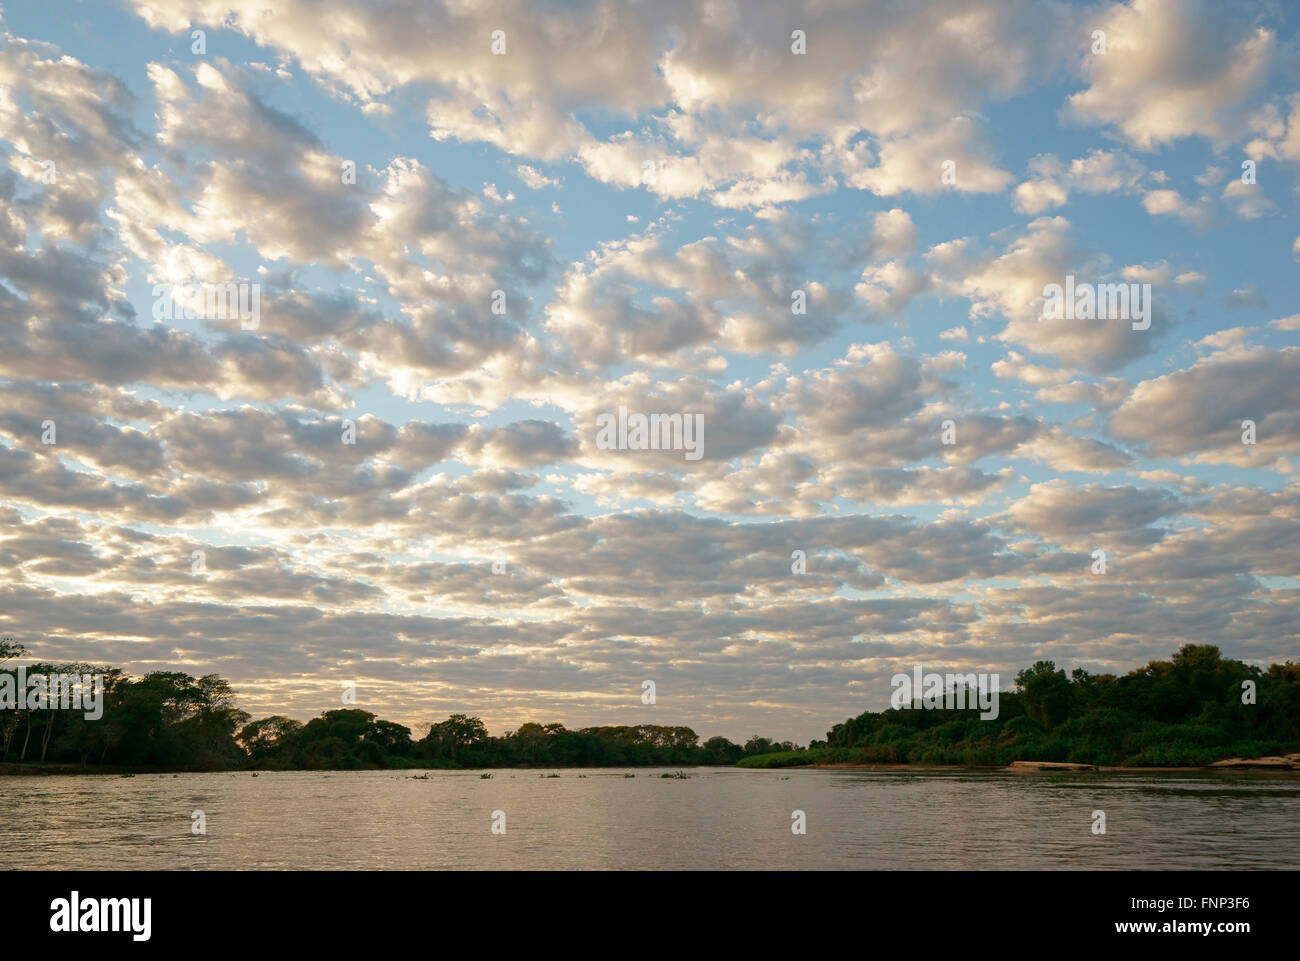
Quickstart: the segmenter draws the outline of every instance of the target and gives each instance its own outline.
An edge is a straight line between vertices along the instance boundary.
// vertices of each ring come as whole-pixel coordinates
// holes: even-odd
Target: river
[[[472,771],[412,771],[216,773],[175,775],[0,777],[0,826],[7,869],[1080,869],[1300,869],[1300,775],[1291,772],[1033,774],[815,769],[772,771],[707,768],[685,770],[686,779],[662,779],[664,769],[494,770],[490,779]],[[1096,812],[1104,812],[1106,833],[1094,833]],[[806,833],[792,832],[801,810]],[[206,834],[193,833],[200,810]]]

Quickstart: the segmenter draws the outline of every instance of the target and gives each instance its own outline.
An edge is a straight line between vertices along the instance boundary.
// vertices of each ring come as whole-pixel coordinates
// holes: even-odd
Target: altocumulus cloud
[[[1300,148],[1295,29],[1269,4],[1136,0],[1097,6],[982,0],[888,4],[470,4],[133,0],[89,7],[78,27],[52,9],[7,10],[0,28],[0,628],[43,658],[226,675],[248,711],[308,716],[335,705],[340,675],[358,682],[365,708],[409,724],[458,710],[482,715],[494,731],[526,721],[683,724],[741,739],[757,728],[806,741],[846,715],[886,707],[898,663],[1007,674],[1032,660],[1123,671],[1185,643],[1213,643],[1248,661],[1295,656],[1300,422],[1294,319]],[[1150,283],[1150,325],[1043,314],[1044,287]],[[621,411],[701,422],[700,456],[597,442],[597,424]],[[261,322],[154,310],[155,289],[257,284]],[[658,704],[640,704],[642,679],[658,682]],[[1043,152],[1065,132],[1080,150]]]

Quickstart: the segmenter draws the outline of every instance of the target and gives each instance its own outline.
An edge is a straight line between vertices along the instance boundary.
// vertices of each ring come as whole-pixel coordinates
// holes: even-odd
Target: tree
[[[274,715],[244,725],[238,736],[238,741],[254,762],[276,761],[292,763],[294,759],[292,755],[304,725],[299,721],[280,715]]]
[[[730,741],[726,737],[716,736],[706,740],[701,747],[701,762],[706,765],[717,764],[733,764],[744,755],[744,748]]]
[[[1020,671],[1016,677],[1016,683],[1024,693],[1027,716],[1051,728],[1064,721],[1069,715],[1071,696],[1071,685],[1063,670],[1058,671],[1052,661],[1038,661],[1032,668]]]
[[[465,750],[488,740],[488,734],[485,726],[480,718],[455,713],[445,721],[432,725],[424,741],[426,747],[437,751],[439,757],[445,752],[451,761],[456,762],[458,752],[463,754]]]
[[[365,742],[377,745],[386,756],[407,757],[412,753],[413,746],[410,729],[394,722],[376,719],[363,735]]]
[[[521,753],[521,760],[525,759],[531,763],[537,763],[539,750],[544,749],[547,736],[545,729],[539,724],[530,722],[522,725],[513,735],[507,737],[512,738]]]
[[[153,672],[135,681],[129,681],[121,685],[120,696],[111,701],[104,720],[116,745],[114,759],[123,764],[206,770],[231,767],[244,759],[245,754],[235,739],[236,731],[251,718],[236,707],[229,683],[215,675],[198,678],[179,672]]]

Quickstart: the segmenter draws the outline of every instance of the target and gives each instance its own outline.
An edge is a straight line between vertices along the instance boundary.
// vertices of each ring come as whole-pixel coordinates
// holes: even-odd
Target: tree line
[[[88,721],[81,711],[50,708],[0,711],[0,762],[71,762],[82,766],[162,770],[448,768],[535,766],[658,766],[733,765],[746,756],[799,749],[797,745],[754,735],[743,746],[720,736],[703,740],[689,727],[644,724],[567,729],[562,723],[528,723],[498,738],[489,735],[481,718],[458,713],[430,726],[418,740],[409,728],[356,708],[331,709],[305,723],[279,714],[256,720],[239,708],[229,682],[216,675],[196,677],[180,672],[153,672],[134,678],[113,667],[37,663],[26,665],[27,674],[91,673],[104,675],[103,715]],[[27,652],[11,642],[0,641],[0,661],[21,656]]]
[[[1016,674],[1016,690],[1000,693],[998,718],[981,721],[978,710],[906,708],[864,713],[832,727],[824,741],[813,741],[808,749],[741,760],[742,766],[770,767],[840,762],[957,765],[1005,765],[1015,760],[1055,761],[1114,766],[1197,766],[1230,757],[1259,757],[1300,751],[1300,664],[1288,662],[1262,668],[1224,657],[1214,645],[1184,645],[1168,660],[1155,660],[1124,675],[1061,670],[1051,661],[1040,661]]]
[[[27,673],[95,673],[104,675],[103,717],[89,721],[77,710],[0,710],[0,762],[71,762],[82,766],[166,770],[541,767],[674,765],[784,766],[822,762],[1004,765],[1015,759],[1114,765],[1159,766],[1199,765],[1230,756],[1250,757],[1300,751],[1300,663],[1272,664],[1265,669],[1223,657],[1214,645],[1185,645],[1167,661],[1154,661],[1123,676],[1059,670],[1052,661],[1040,661],[1016,674],[1016,689],[1000,693],[998,718],[981,721],[978,710],[900,709],[864,713],[832,727],[825,739],[803,747],[754,735],[741,745],[719,736],[702,741],[691,728],[643,724],[568,729],[560,723],[528,723],[499,737],[490,736],[480,718],[459,713],[431,725],[418,739],[404,726],[356,708],[332,709],[306,722],[279,715],[254,720],[238,707],[229,682],[213,674],[197,678],[181,672],[154,672],[132,678],[119,669],[87,665],[28,664]],[[0,662],[26,653],[20,646],[0,640]]]

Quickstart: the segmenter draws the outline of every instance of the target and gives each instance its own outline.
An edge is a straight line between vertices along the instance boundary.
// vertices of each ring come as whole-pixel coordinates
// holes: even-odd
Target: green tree
[[[432,725],[424,741],[426,748],[436,752],[435,756],[445,756],[454,762],[469,749],[488,740],[487,730],[481,719],[463,714],[453,714],[445,721]]]
[[[1069,716],[1071,696],[1071,684],[1063,670],[1057,670],[1052,661],[1038,661],[1032,668],[1020,671],[1016,677],[1016,683],[1024,695],[1026,712],[1030,718],[1051,728],[1064,721]]]
[[[238,741],[254,762],[263,763],[273,762],[291,766],[296,759],[296,751],[303,726],[302,722],[280,715],[274,715],[244,725],[238,736]]]

